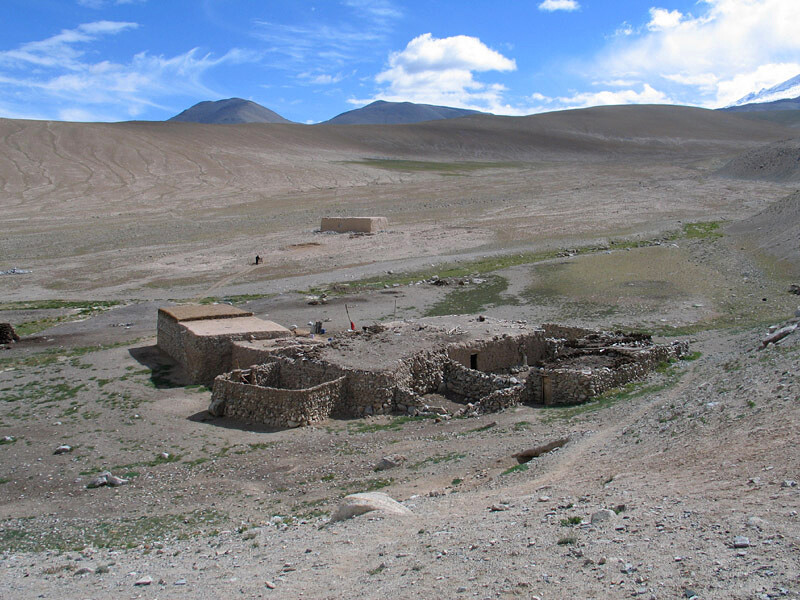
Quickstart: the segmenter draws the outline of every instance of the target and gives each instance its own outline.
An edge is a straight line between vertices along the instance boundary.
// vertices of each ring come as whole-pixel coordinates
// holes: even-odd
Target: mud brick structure
[[[310,339],[241,340],[231,342],[230,360],[238,369],[215,378],[210,413],[276,427],[293,427],[311,424],[334,416],[347,418],[394,413],[417,415],[432,411],[429,405],[443,399],[463,415],[498,411],[521,403],[546,405],[582,403],[609,389],[645,376],[661,362],[681,356],[688,349],[685,342],[666,345],[655,345],[649,336],[602,332],[552,325],[530,327],[523,323],[461,316],[371,326],[362,331],[337,334],[329,341]]]
[[[374,234],[387,229],[388,225],[388,221],[386,217],[328,217],[322,218],[320,232],[329,232],[344,233],[348,232]]]
[[[217,375],[231,370],[231,359],[232,343],[237,340],[252,339],[268,339],[292,336],[289,330],[275,323],[256,318],[252,313],[224,304],[208,305],[182,305],[158,309],[157,345],[184,368],[189,378],[195,383],[210,384]]]

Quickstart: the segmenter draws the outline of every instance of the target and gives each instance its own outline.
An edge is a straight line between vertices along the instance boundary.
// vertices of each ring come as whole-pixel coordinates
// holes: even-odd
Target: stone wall
[[[476,369],[480,371],[497,371],[507,369],[514,366],[523,366],[540,362],[550,357],[550,352],[544,332],[539,330],[517,335],[511,335],[507,334],[484,340],[478,340],[450,345],[447,349],[448,357],[466,367],[472,367],[472,356],[476,355]]]
[[[667,346],[655,346],[638,349],[620,348],[613,350],[625,360],[613,368],[605,366],[597,368],[558,367],[556,362],[549,366],[533,368],[529,374],[524,393],[524,401],[534,404],[559,404],[566,405],[582,403],[609,390],[635,380],[643,379],[660,364],[671,359],[680,358],[688,349],[688,342],[677,342]],[[543,388],[545,385],[549,385],[550,393],[546,399]],[[542,382],[544,377],[548,383]]]
[[[246,370],[236,370],[215,379],[209,411],[216,416],[223,416],[253,423],[259,423],[274,427],[291,427],[306,426],[329,418],[342,397],[344,376],[303,389],[290,389],[283,387],[274,387],[252,383],[254,381],[265,383],[283,379],[281,372],[285,366],[278,363],[273,363]]]
[[[520,383],[516,378],[501,376],[470,369],[454,361],[448,361],[445,366],[444,375],[444,380],[447,391],[451,392],[463,397],[470,402],[476,402],[496,392],[505,390]]]

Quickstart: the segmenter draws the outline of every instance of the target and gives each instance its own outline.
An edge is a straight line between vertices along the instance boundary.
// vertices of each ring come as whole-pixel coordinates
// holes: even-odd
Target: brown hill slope
[[[750,218],[733,225],[729,230],[732,233],[741,235],[760,251],[777,260],[795,277],[800,276],[800,191],[797,191],[777,201],[764,210]]]
[[[370,157],[453,161],[476,160],[505,161],[556,160],[577,158],[602,160],[615,156],[643,157],[664,155],[678,157],[731,153],[746,144],[770,142],[785,136],[785,129],[713,111],[681,107],[625,106],[560,112],[526,117],[480,116],[410,125],[345,127],[332,125],[256,124],[219,126],[190,123],[139,122],[100,124],[0,120],[0,192],[5,206],[23,202],[40,207],[61,200],[95,198],[112,203],[133,201],[161,202],[166,198],[198,198],[208,194],[229,196],[257,191],[297,191],[317,186],[359,184],[363,179],[363,172],[335,161]]]
[[[734,158],[719,171],[720,175],[736,178],[778,182],[793,182],[800,181],[800,138],[784,140],[751,149]]]

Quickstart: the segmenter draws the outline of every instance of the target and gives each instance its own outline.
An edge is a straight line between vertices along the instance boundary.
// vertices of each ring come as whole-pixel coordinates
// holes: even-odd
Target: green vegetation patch
[[[435,419],[436,415],[421,415],[419,416],[400,416],[392,418],[388,423],[374,423],[366,422],[362,420],[354,422],[348,423],[348,433],[372,433],[380,431],[397,431],[402,429],[406,423],[422,421],[426,419]]]
[[[98,548],[116,549],[131,548],[150,542],[184,538],[190,534],[194,535],[205,533],[205,528],[222,522],[227,518],[218,511],[202,509],[189,513],[96,521],[81,519],[69,520],[59,519],[58,527],[54,527],[49,518],[10,519],[0,523],[0,552],[78,551],[88,546]]]
[[[688,223],[683,226],[683,237],[691,239],[709,239],[711,240],[723,237],[723,234],[720,230],[720,222],[713,221],[711,222],[702,222]]]
[[[426,466],[431,465],[455,461],[465,458],[465,454],[452,452],[447,454],[435,455],[427,458],[416,463],[411,464],[408,468],[412,470],[416,470]]]
[[[529,463],[523,463],[511,467],[501,472],[501,475],[508,475],[514,473],[523,472],[529,469]]]
[[[504,305],[519,305],[518,300],[512,296],[502,295],[508,289],[508,279],[497,275],[493,275],[488,277],[484,283],[457,287],[451,291],[440,301],[427,310],[424,316],[439,316],[455,314],[474,314],[493,306]]]

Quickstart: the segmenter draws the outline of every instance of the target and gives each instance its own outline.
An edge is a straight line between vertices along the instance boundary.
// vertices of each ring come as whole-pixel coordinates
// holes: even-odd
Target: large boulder
[[[412,514],[410,510],[387,495],[380,492],[366,492],[353,494],[346,496],[331,517],[331,522],[336,522],[346,520],[356,516],[375,511],[379,511],[384,514],[403,516]]]

